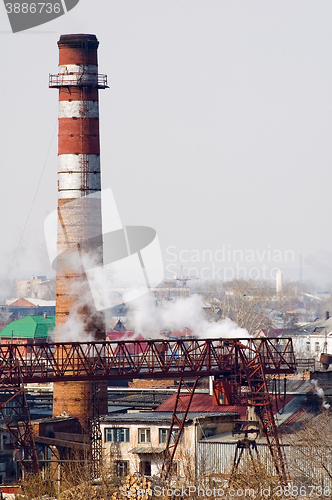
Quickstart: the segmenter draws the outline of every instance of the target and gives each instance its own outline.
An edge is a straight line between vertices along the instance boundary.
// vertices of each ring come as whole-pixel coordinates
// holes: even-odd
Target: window
[[[141,461],[140,464],[140,474],[144,476],[151,476],[151,462],[149,461]]]
[[[105,442],[129,442],[129,428],[105,428]]]
[[[146,443],[150,442],[150,429],[148,428],[142,428],[138,429],[138,442],[141,443]]]
[[[118,477],[124,476],[128,475],[129,466],[128,461],[124,461],[116,460],[114,463],[114,475]]]
[[[167,443],[168,436],[169,432],[169,429],[167,428],[159,428],[159,442],[160,444],[165,443]],[[175,441],[178,435],[179,431],[179,429],[174,429],[172,430],[172,434],[171,443],[173,444]],[[182,443],[183,443],[184,439],[184,431],[182,431],[179,442]]]
[[[169,430],[166,428],[159,428],[159,443],[166,443],[168,438],[168,434]]]
[[[205,438],[213,436],[217,434],[217,428],[207,428],[203,429],[203,437],[205,437]]]

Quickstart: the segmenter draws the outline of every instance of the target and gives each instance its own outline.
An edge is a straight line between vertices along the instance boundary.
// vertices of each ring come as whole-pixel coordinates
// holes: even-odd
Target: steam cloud
[[[128,327],[136,332],[136,334],[141,334],[145,337],[157,337],[162,331],[176,331],[188,328],[199,338],[245,338],[249,337],[248,331],[239,327],[232,321],[228,318],[217,322],[210,322],[205,319],[203,315],[203,302],[202,297],[198,295],[194,295],[188,298],[179,298],[174,301],[166,301],[156,306],[154,298],[150,295],[146,295],[133,303],[129,303],[128,323]]]
[[[215,322],[210,322],[205,319],[203,312],[203,298],[199,295],[193,295],[188,298],[181,298],[171,301],[164,301],[156,305],[155,298],[150,294],[146,294],[135,300],[128,300],[128,320],[125,325],[127,329],[134,330],[135,336],[141,335],[145,338],[160,338],[160,334],[166,331],[179,331],[187,328],[191,330],[193,335],[201,339],[210,338],[249,338],[249,333],[228,318]],[[54,331],[54,337],[59,341],[78,341],[82,342],[94,340],[87,321],[88,311],[96,313],[95,302],[96,296],[92,297],[89,284],[82,274],[83,269],[93,269],[98,263],[100,256],[92,252],[73,252],[66,255],[66,265],[72,270],[76,271],[81,278],[71,284],[70,295],[75,298],[71,305],[66,323],[57,326]],[[103,301],[103,294],[107,295],[112,289],[112,281],[114,284],[114,275],[111,268],[109,274],[103,273],[97,276],[99,286],[93,286],[98,292],[97,300],[100,305]],[[126,302],[127,292],[123,294],[123,301]]]
[[[323,400],[322,405],[323,408],[325,409],[329,409],[330,407],[331,406],[327,403],[326,402],[324,398],[325,397],[324,390],[320,387],[318,385],[318,381],[316,380],[312,380],[311,382],[313,385],[314,393],[318,395],[317,396]]]
[[[100,257],[96,252],[74,252],[66,254],[66,264],[72,272],[74,271],[78,273],[78,279],[72,281],[68,296],[73,298],[69,311],[68,319],[65,323],[57,325],[52,333],[53,340],[65,342],[87,342],[95,340],[94,332],[98,326],[99,321],[101,321],[100,328],[104,329],[104,317],[97,312],[94,303],[89,285],[83,273],[84,268],[91,268],[97,265]]]

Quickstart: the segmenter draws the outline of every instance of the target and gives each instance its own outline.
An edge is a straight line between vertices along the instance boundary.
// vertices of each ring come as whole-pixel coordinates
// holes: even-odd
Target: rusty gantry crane
[[[171,377],[179,380],[178,392],[171,422],[168,442],[165,450],[162,474],[164,478],[168,477],[177,445],[188,413],[197,382],[200,377],[214,376],[216,386],[222,392],[228,392],[227,397],[230,404],[251,406],[255,408],[265,436],[277,474],[282,484],[286,484],[288,479],[285,460],[273,414],[272,401],[268,389],[266,377],[291,374],[297,370],[291,338],[247,338],[243,339],[163,340],[69,343],[44,343],[29,345],[27,349],[21,345],[13,344],[0,346],[1,413],[15,445],[22,467],[36,469],[38,465],[27,405],[22,384],[67,381],[90,381],[124,379],[167,379]],[[170,438],[173,426],[178,426],[179,432],[173,444]],[[15,416],[8,417],[7,406],[15,407]],[[189,379],[196,379],[191,388],[185,381]]]

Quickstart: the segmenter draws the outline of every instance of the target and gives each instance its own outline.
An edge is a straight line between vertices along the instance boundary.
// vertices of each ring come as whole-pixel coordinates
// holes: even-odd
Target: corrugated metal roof
[[[218,406],[212,404],[212,395],[199,393],[201,394],[194,394],[190,408],[190,412],[224,413],[231,412],[238,413],[241,419],[246,419],[246,407],[237,405],[222,405]],[[172,394],[166,401],[156,408],[155,412],[160,412],[167,411],[172,412],[174,408],[176,399],[176,394]],[[287,395],[285,400],[281,399],[271,398],[274,402],[273,407],[274,414],[275,414],[288,404],[294,397],[294,395]],[[178,408],[181,412],[185,410],[185,405],[191,395],[187,394],[182,394],[181,399],[178,404]]]
[[[194,394],[190,407],[190,411],[210,412],[212,411],[216,412],[223,411],[235,411],[234,408],[236,407],[226,406],[218,406],[212,405],[212,397],[208,394],[201,394]],[[158,407],[157,406],[156,412],[165,411],[173,411],[175,404],[177,395],[173,394],[164,402]],[[190,394],[181,394],[181,398],[178,403],[178,410],[186,411],[186,405],[190,397]]]
[[[155,423],[159,421],[170,422],[172,417],[172,411],[162,412],[146,412],[142,411],[140,412],[135,412],[122,414],[118,414],[106,415],[101,417],[101,423],[120,421],[133,422],[137,421]],[[227,413],[227,415],[222,415],[222,412],[214,411],[216,412],[189,412],[187,416],[187,420],[192,420],[195,418],[200,418],[223,417],[227,417],[233,413],[229,411],[223,413]],[[232,414],[236,417],[236,411]],[[181,413],[179,416],[181,417]]]
[[[276,425],[280,426],[293,416],[297,411],[301,409],[306,402],[306,395],[300,395],[291,398],[288,396],[283,404],[283,406],[275,415]]]
[[[311,416],[306,409],[307,408],[302,408],[298,410],[280,425],[280,430],[284,430],[290,426],[300,423],[304,423],[312,418],[312,414]]]
[[[55,316],[48,316],[45,319],[43,315],[32,315],[19,319],[8,324],[0,333],[0,337],[7,338],[47,338],[50,332],[54,329],[55,325]]]
[[[308,392],[312,390],[312,384],[309,380],[293,379],[287,379],[287,383],[286,387],[287,391],[287,394],[298,394],[302,393],[303,394]],[[272,382],[270,385],[272,386]]]

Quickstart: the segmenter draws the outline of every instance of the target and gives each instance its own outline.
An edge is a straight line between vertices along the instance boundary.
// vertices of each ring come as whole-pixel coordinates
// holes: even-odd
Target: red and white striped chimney
[[[50,87],[59,89],[58,185],[58,227],[57,248],[58,256],[56,286],[56,341],[74,340],[69,333],[68,339],[63,337],[61,326],[68,324],[73,331],[76,327],[69,322],[75,317],[82,330],[82,335],[80,339],[105,340],[104,316],[95,310],[84,271],[82,260],[86,255],[92,255],[95,265],[102,265],[102,225],[100,192],[101,188],[100,167],[99,120],[98,89],[107,88],[107,76],[98,74],[97,50],[99,43],[95,35],[87,34],[70,34],[61,36],[58,42],[59,50],[59,74],[50,76]],[[89,382],[61,383],[54,383],[53,414],[58,415],[64,412],[79,418],[84,429],[87,430],[87,423],[91,415],[91,386]],[[104,383],[98,388],[100,412],[107,413],[107,395]]]

